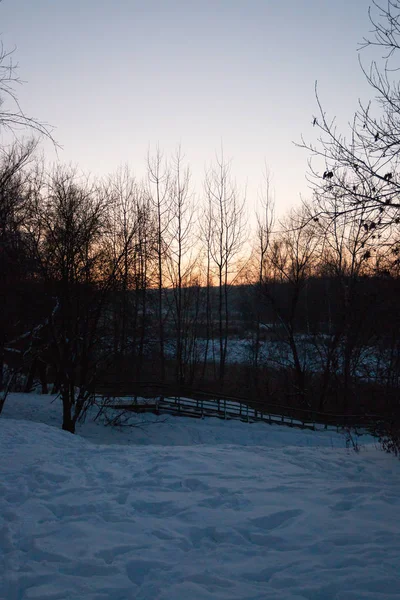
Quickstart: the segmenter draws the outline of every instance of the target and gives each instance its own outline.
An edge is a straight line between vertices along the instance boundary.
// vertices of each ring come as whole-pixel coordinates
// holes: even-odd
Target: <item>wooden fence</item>
[[[253,402],[241,397],[230,397],[201,390],[175,390],[169,386],[160,384],[132,382],[132,385],[122,384],[103,385],[96,393],[109,408],[139,413],[150,412],[157,414],[169,414],[194,418],[215,417],[223,419],[237,419],[247,422],[255,422],[259,421],[278,424],[305,429],[324,429],[337,430],[348,428],[368,429],[373,428],[379,418],[373,415],[337,414],[320,412],[282,405],[258,402]]]

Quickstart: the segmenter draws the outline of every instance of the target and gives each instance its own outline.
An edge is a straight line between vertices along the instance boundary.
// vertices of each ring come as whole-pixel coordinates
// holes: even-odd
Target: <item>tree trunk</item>
[[[62,429],[69,432],[73,434],[75,433],[75,423],[72,418],[71,411],[71,405],[69,397],[65,397],[64,394],[62,398],[63,408],[63,416]]]

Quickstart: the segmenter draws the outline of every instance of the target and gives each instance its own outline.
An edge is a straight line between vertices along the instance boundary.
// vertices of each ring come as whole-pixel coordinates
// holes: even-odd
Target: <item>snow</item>
[[[332,341],[331,336],[322,333],[317,336],[305,334],[296,334],[295,339],[300,361],[304,368],[311,372],[320,372],[324,370],[330,345]],[[371,346],[364,346],[354,353],[352,360],[352,372],[358,377],[365,380],[381,380],[385,378],[385,372],[390,364],[390,352],[380,352],[378,348]],[[260,363],[273,368],[286,367],[294,367],[294,361],[292,351],[288,342],[284,340],[260,341],[258,349],[258,359]],[[250,364],[254,360],[255,342],[251,337],[243,338],[233,338],[228,338],[226,360],[227,364]],[[204,360],[206,346],[208,346],[207,362],[218,361],[220,356],[219,340],[209,340],[208,345],[206,339],[196,339],[195,350],[196,359],[200,362]],[[344,352],[343,347],[339,346],[335,354],[337,361],[336,369],[338,373],[343,367],[343,358]],[[165,351],[170,358],[176,354],[176,343],[172,339],[165,344]]]
[[[304,431],[263,423],[132,415],[133,428],[113,429],[87,419],[75,436],[59,430],[60,402],[46,396],[17,394],[8,397],[0,423],[0,600],[301,600],[400,599],[400,461],[380,451],[368,436],[360,437],[360,453],[346,448],[345,436],[331,432]]]

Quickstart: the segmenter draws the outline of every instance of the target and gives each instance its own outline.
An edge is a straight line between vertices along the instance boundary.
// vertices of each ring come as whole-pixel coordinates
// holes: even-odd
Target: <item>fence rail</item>
[[[139,413],[150,412],[157,414],[169,414],[194,418],[215,417],[223,419],[237,419],[248,422],[260,421],[313,430],[320,429],[338,430],[349,427],[353,427],[366,429],[374,426],[379,419],[376,415],[344,414],[324,413],[300,408],[268,403],[254,402],[242,397],[234,397],[203,390],[186,390],[182,388],[178,391],[170,386],[157,383],[141,383],[133,382],[129,384],[105,384],[96,391],[97,395],[106,401],[107,406],[111,408]]]

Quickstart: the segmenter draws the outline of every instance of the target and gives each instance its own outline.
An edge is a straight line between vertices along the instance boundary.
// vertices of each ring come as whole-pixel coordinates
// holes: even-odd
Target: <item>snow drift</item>
[[[362,443],[360,454],[346,449],[343,435],[296,431],[284,427],[213,420],[193,421],[174,417],[156,422],[156,417],[140,418],[140,427],[120,432],[87,422],[75,437],[43,422],[52,423],[59,406],[46,397],[17,395],[9,397],[0,426],[0,598],[6,600],[264,600],[268,599],[349,600],[400,598],[400,463],[369,444]]]

